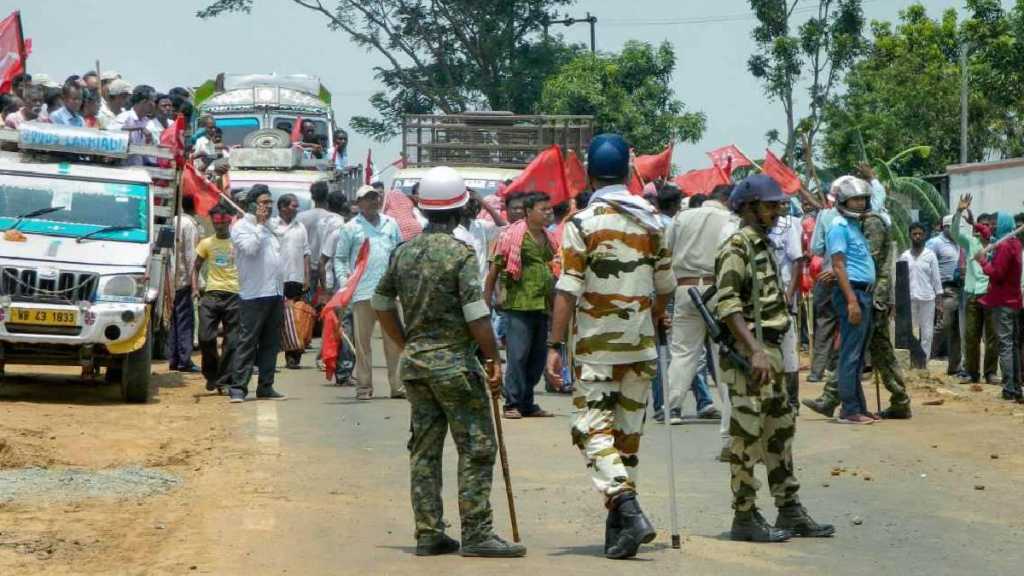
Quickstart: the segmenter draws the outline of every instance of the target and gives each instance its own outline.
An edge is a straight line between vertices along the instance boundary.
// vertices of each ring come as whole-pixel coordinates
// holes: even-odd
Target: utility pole
[[[968,62],[969,44],[962,43],[960,53],[961,81],[960,103],[961,109],[960,160],[961,164],[966,164],[968,161],[968,144],[969,112],[968,108],[969,82]]]
[[[596,52],[596,29],[597,17],[590,14],[590,12],[586,12],[586,17],[581,19],[573,18],[568,18],[560,20],[549,20],[545,22],[544,28],[545,38],[548,33],[548,27],[552,24],[562,24],[568,27],[578,23],[588,23],[590,26],[590,46],[592,53]]]

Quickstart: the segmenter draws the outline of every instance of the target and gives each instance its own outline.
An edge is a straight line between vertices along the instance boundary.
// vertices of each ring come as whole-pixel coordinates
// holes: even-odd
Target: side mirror
[[[156,240],[156,245],[157,249],[161,249],[165,248],[172,249],[174,248],[174,238],[175,234],[173,229],[169,227],[161,229]]]

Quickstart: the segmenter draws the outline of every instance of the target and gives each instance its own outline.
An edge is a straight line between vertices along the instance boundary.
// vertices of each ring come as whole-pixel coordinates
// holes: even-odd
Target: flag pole
[[[759,172],[764,172],[762,166],[757,163],[752,159],[743,150],[736,146],[736,148],[753,166],[757,168]]]
[[[22,72],[23,74],[27,74],[27,57],[24,36],[24,30],[20,10],[15,12],[18,29],[19,53],[19,57],[21,62]]]

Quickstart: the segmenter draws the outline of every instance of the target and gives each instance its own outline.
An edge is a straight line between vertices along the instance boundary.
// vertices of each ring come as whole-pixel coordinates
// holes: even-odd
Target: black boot
[[[614,506],[609,509],[606,521],[606,526],[604,552],[607,555],[610,549],[618,543],[619,536],[622,527],[621,518],[618,512],[618,507]]]
[[[612,559],[623,559],[635,556],[641,544],[649,543],[655,538],[656,533],[652,525],[640,508],[634,493],[629,492],[621,495],[613,503],[614,511],[618,516],[621,526],[616,543],[609,547],[606,553],[606,557]]]
[[[454,553],[460,549],[460,543],[446,535],[442,534],[439,538],[429,539],[424,539],[417,542],[416,553],[417,556],[433,556]]]
[[[819,524],[812,519],[808,514],[806,510],[801,504],[797,503],[780,508],[776,523],[777,528],[784,529],[793,533],[793,535],[800,537],[831,537],[835,532],[834,526],[828,524]]]
[[[799,392],[799,373],[785,373],[785,379],[789,404],[793,409],[795,414],[799,414],[800,409]]]
[[[879,416],[884,419],[909,419],[912,417],[909,399],[905,404],[897,404],[893,403],[886,409],[879,413]]]
[[[730,534],[730,538],[735,541],[743,541],[769,543],[785,542],[791,538],[793,534],[789,530],[773,527],[767,522],[756,508],[746,512],[735,512]]]
[[[828,401],[821,398],[815,399],[805,399],[801,401],[802,404],[817,413],[830,418],[833,417],[837,404]]]

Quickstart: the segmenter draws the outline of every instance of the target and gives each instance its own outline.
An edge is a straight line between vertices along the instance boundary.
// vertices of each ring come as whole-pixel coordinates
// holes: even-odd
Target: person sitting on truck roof
[[[317,134],[315,125],[309,121],[303,121],[301,127],[302,139],[299,145],[314,157],[321,160],[324,156],[324,147],[321,137]]]
[[[88,71],[82,76],[82,80],[84,84],[84,88],[98,91],[100,88],[100,81],[99,77],[95,71]]]
[[[5,118],[5,124],[8,128],[17,129],[21,123],[28,121],[34,121],[38,119],[43,104],[44,90],[42,86],[30,85],[24,92],[23,106],[16,112],[9,114]]]
[[[11,86],[13,94],[23,101],[25,100],[25,92],[32,83],[32,75],[25,73],[14,76]]]
[[[335,170],[341,171],[345,171],[349,169],[347,149],[348,143],[348,135],[346,131],[337,128],[334,133],[333,141],[333,145],[330,151],[331,158],[334,164]]]
[[[147,85],[139,85],[133,90],[130,102],[131,108],[124,111],[116,117],[116,121],[107,128],[111,130],[121,130],[129,132],[129,142],[134,145],[153,144],[152,136],[147,129],[147,125],[154,114],[156,93],[155,89]],[[125,162],[130,165],[141,165],[145,163],[145,159],[141,156],[131,154]]]
[[[63,106],[50,114],[50,121],[55,124],[82,127],[85,125],[83,117],[81,116],[82,98],[82,89],[73,84],[66,84],[63,89]]]
[[[175,107],[171,97],[166,94],[158,94],[156,98],[156,104],[153,117],[147,125],[147,129],[150,133],[154,142],[160,142],[161,133],[174,122],[175,111]]]
[[[190,139],[189,145],[195,148],[200,138],[207,136],[209,131],[216,126],[214,118],[209,115],[204,115],[199,118],[198,127],[192,135]]]
[[[114,123],[118,115],[122,113],[130,98],[133,90],[131,85],[118,77],[106,84],[106,91],[103,98],[99,115],[101,119],[101,124],[108,126]]]
[[[226,155],[222,142],[222,130],[218,127],[214,126],[206,130],[205,134],[197,139],[193,147],[192,158],[195,163],[197,169],[204,170],[218,159]]]
[[[100,123],[99,113],[101,104],[101,99],[98,90],[87,89],[82,92],[82,99],[81,114],[83,118],[84,126],[90,128],[105,128],[105,125]]]

